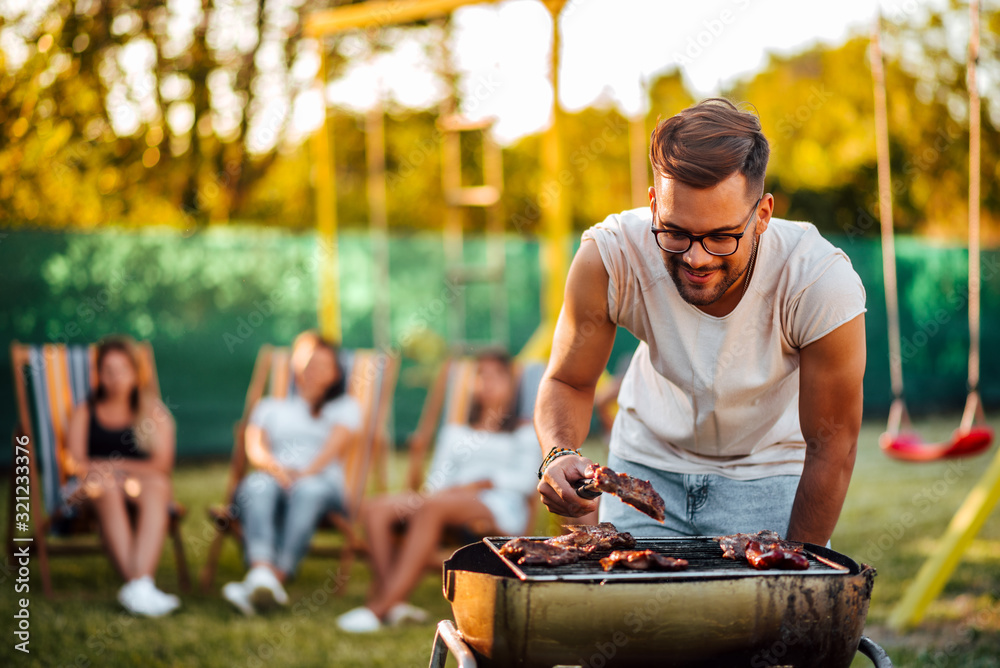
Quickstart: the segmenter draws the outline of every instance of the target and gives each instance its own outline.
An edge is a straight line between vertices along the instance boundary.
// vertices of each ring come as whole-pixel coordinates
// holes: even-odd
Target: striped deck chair
[[[66,432],[73,408],[84,401],[96,382],[96,345],[67,346],[60,344],[26,345],[14,341],[10,347],[18,412],[14,438],[27,436],[28,442],[32,543],[37,553],[44,595],[52,596],[49,556],[83,554],[103,551],[95,518],[85,505],[68,505],[63,498],[64,485],[68,482],[66,472]],[[188,592],[190,584],[179,524],[186,514],[184,507],[175,501],[171,503],[169,529],[176,560],[180,589]],[[152,347],[144,341],[139,347],[147,357],[152,383],[158,396],[159,390]],[[15,487],[12,483],[7,545],[13,546]],[[49,543],[50,534],[67,537],[94,536],[97,540]]]
[[[347,392],[358,401],[362,410],[362,428],[354,446],[346,454],[344,459],[347,509],[346,515],[330,513],[318,528],[338,530],[345,537],[344,548],[323,548],[314,544],[309,553],[316,556],[340,556],[343,573],[349,571],[356,552],[365,548],[354,528],[359,508],[367,488],[370,474],[387,452],[386,426],[399,367],[398,359],[369,350],[354,350],[342,349],[339,354],[346,376]],[[234,428],[234,445],[224,503],[210,507],[207,512],[216,532],[211,543],[207,560],[200,577],[200,589],[206,593],[213,585],[224,536],[233,535],[242,547],[242,526],[232,512],[237,487],[249,471],[244,442],[246,427],[254,407],[263,396],[283,398],[295,393],[290,348],[263,346],[258,353],[246,398],[243,415]]]
[[[477,362],[474,358],[460,357],[447,361],[439,373],[427,396],[417,428],[409,441],[409,463],[408,484],[411,489],[418,490],[422,483],[424,469],[429,447],[439,427],[449,424],[469,424]],[[540,383],[545,370],[545,363],[535,362],[521,363],[515,361],[514,370],[518,391],[516,403],[519,420],[530,423],[533,418],[535,403]],[[539,503],[536,495],[530,501],[527,525],[521,535],[533,535]],[[439,565],[436,560],[431,566]]]

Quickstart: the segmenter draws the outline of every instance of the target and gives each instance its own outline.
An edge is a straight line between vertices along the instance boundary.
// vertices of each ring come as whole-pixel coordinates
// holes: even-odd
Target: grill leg
[[[453,623],[449,619],[438,622],[437,630],[434,640],[429,668],[444,668],[448,653],[453,654],[457,660],[459,668],[477,668],[477,664],[471,650],[465,643]]]
[[[859,645],[859,651],[871,660],[876,668],[892,668],[893,664],[885,651],[876,643],[866,636],[862,636]]]

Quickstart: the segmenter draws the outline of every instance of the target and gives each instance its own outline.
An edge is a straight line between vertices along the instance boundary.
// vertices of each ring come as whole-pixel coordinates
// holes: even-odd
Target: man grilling
[[[608,360],[618,325],[641,340],[622,383],[607,466],[650,482],[666,503],[666,520],[661,524],[613,498],[600,503],[600,518],[636,535],[717,535],[773,529],[792,540],[826,544],[833,533],[852,474],[862,411],[862,380],[865,368],[865,291],[847,256],[821,237],[813,225],[772,218],[774,199],[763,187],[770,147],[757,118],[723,99],[709,99],[657,124],[649,152],[654,174],[649,206],[612,215],[586,232],[569,271],[563,306],[555,333],[552,356],[539,391],[535,424],[546,460],[538,490],[550,512],[579,518],[596,508],[574,490],[593,463],[575,452],[588,433],[595,385]]]

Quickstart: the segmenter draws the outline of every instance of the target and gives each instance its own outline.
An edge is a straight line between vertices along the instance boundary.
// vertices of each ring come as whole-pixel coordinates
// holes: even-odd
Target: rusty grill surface
[[[858,568],[854,561],[825,548],[805,549],[810,567],[806,570],[755,570],[747,562],[723,558],[720,546],[712,537],[670,538],[636,538],[636,550],[650,549],[669,557],[686,559],[689,563],[687,570],[673,572],[652,570],[646,571],[628,570],[620,567],[606,573],[598,561],[612,550],[598,550],[573,564],[557,566],[533,565],[519,565],[498,552],[512,537],[488,537],[482,541],[490,547],[518,578],[525,581],[576,581],[599,582],[628,581],[651,581],[756,577],[765,577],[779,575],[841,576],[856,573]],[[544,541],[546,537],[533,537],[532,540]]]

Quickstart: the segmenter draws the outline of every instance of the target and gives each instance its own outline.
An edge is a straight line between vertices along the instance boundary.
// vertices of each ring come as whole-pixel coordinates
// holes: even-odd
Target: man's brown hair
[[[763,191],[764,178],[769,157],[769,144],[761,129],[757,115],[739,110],[735,104],[724,98],[710,98],[690,107],[667,119],[660,121],[651,136],[650,159],[655,174],[664,177],[673,178],[694,188],[709,188],[738,172],[745,176],[748,194],[754,197]]]

